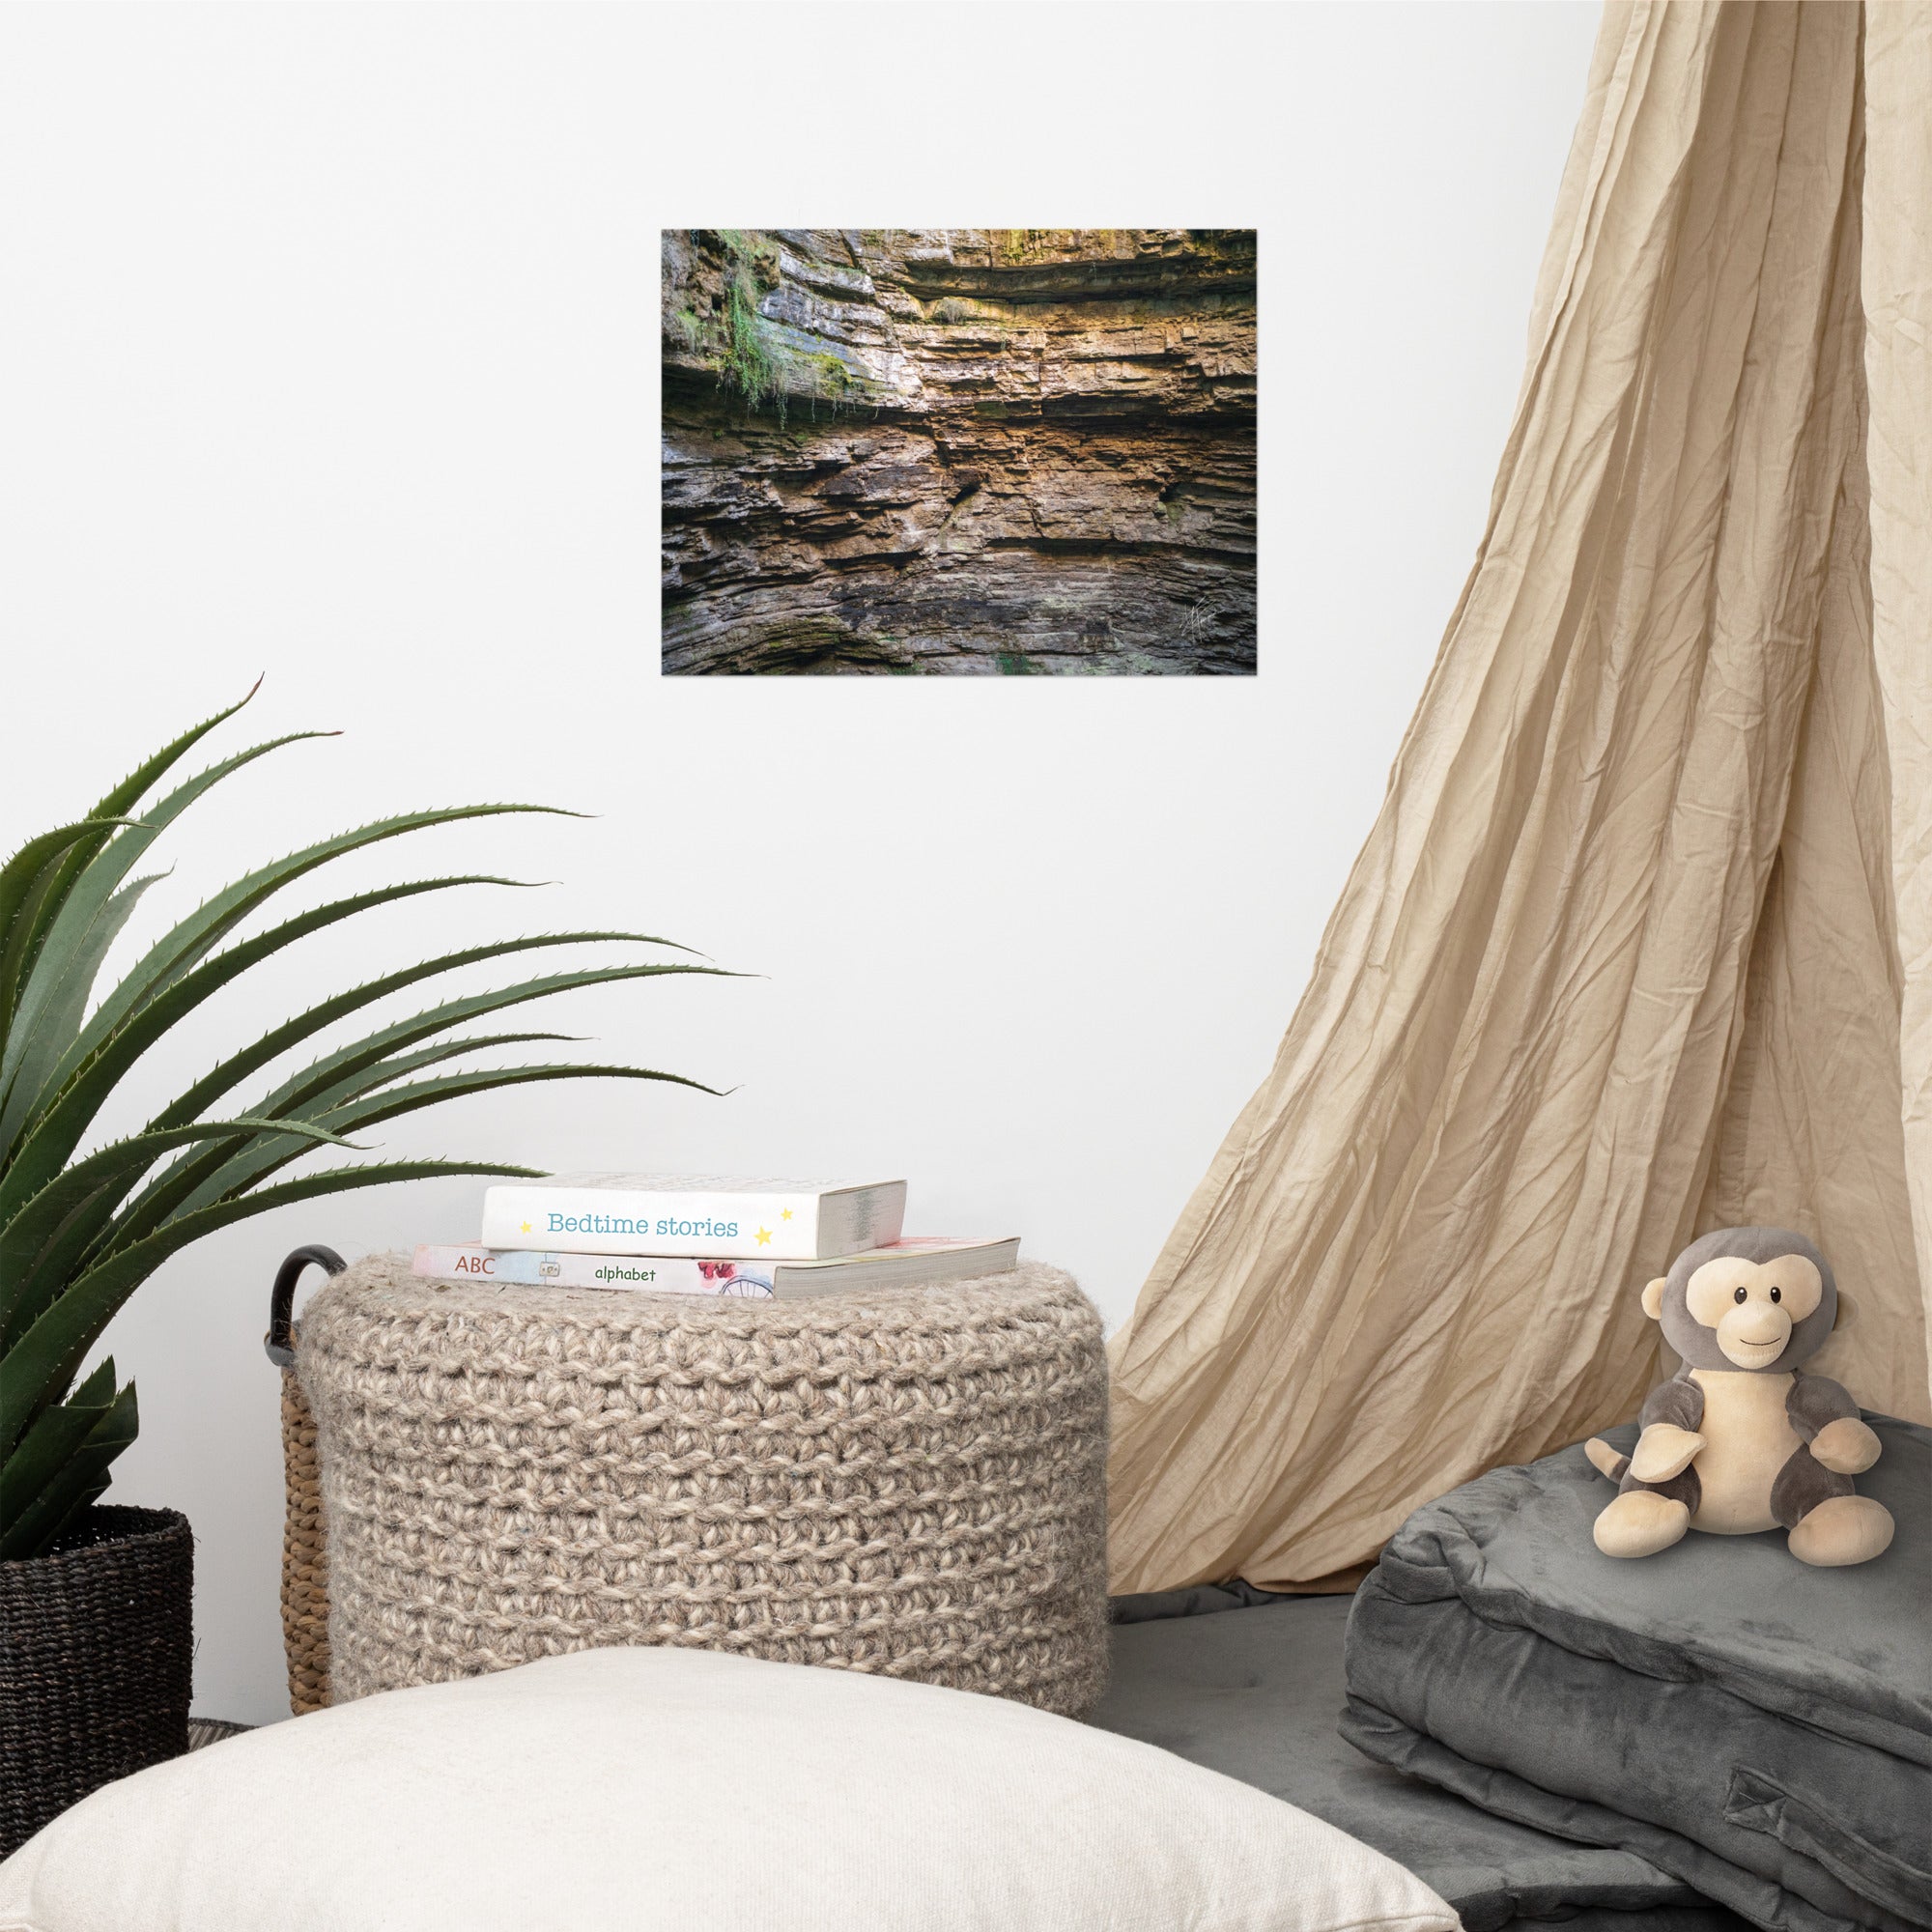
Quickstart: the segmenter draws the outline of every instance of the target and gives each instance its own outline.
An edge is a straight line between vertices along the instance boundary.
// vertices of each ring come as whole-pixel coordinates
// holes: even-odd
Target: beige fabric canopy
[[[1272,1071],[1231,1132],[1114,1344],[1113,1587],[1132,1591],[1238,1576],[1269,1588],[1337,1587],[1419,1504],[1497,1463],[1534,1458],[1631,1414],[1666,1366],[1637,1293],[1695,1232],[1753,1220],[1799,1227],[1824,1246],[1857,1313],[1819,1361],[1868,1407],[1929,1420],[1926,1289],[1932,1282],[1932,3],[1626,4],[1608,7],[1535,299],[1527,371],[1476,564]]]

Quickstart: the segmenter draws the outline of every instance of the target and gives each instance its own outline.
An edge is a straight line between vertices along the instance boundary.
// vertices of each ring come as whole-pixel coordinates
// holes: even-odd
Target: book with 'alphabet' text
[[[417,1246],[412,1268],[417,1275],[462,1281],[486,1281],[498,1287],[571,1287],[758,1298],[797,1298],[847,1290],[913,1287],[1007,1272],[1017,1264],[1017,1237],[914,1236],[884,1247],[838,1259],[769,1263],[757,1260],[701,1259],[495,1249],[482,1246]]]

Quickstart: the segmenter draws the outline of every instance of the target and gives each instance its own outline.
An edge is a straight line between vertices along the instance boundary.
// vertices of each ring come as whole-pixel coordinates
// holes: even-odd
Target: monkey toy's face
[[[1782,1373],[1812,1353],[1830,1336],[1835,1316],[1835,1290],[1828,1264],[1806,1237],[1780,1229],[1726,1229],[1701,1237],[1679,1257],[1669,1275],[1651,1283],[1643,1297],[1646,1313],[1661,1321],[1666,1339],[1690,1367]]]

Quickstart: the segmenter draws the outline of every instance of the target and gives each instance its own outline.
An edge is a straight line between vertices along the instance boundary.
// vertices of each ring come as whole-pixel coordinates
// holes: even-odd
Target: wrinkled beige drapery
[[[1821,1241],[1857,1311],[1820,1361],[1871,1408],[1929,1418],[1926,1297],[1932,1260],[1932,3],[1637,4],[1608,7],[1534,304],[1529,362],[1477,562],[1271,1074],[1232,1130],[1114,1344],[1113,1586],[1130,1591],[1236,1576],[1275,1588],[1344,1583],[1415,1506],[1497,1463],[1533,1458],[1631,1414],[1663,1368],[1637,1292],[1700,1229],[1757,1220],[1800,1227]]]

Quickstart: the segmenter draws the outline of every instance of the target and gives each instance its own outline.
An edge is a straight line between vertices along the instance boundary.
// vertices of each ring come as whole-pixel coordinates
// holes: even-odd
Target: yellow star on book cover
[[[781,1219],[788,1221],[793,1218],[793,1210],[789,1208],[781,1209]]]
[[[768,1244],[773,1237],[771,1230],[761,1228],[756,1231],[756,1240],[758,1245],[762,1246]]]
[[[526,1220],[521,1223],[521,1232],[526,1235],[531,1232],[531,1225],[529,1221]]]

